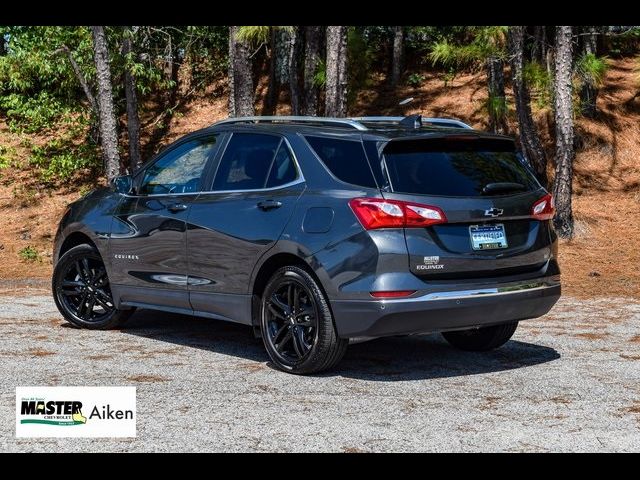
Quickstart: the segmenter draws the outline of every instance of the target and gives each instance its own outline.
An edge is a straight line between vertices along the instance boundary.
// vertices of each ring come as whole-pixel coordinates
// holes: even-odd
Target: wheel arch
[[[251,309],[252,325],[259,325],[260,299],[269,280],[274,273],[279,269],[286,266],[296,266],[303,269],[312,276],[326,296],[327,294],[324,284],[312,266],[308,264],[305,259],[289,252],[278,252],[266,259],[257,269],[251,288]]]
[[[94,241],[86,234],[80,231],[75,231],[70,234],[65,238],[60,247],[56,258],[59,259],[65,253],[72,248],[82,244],[88,244],[95,248],[98,249]]]

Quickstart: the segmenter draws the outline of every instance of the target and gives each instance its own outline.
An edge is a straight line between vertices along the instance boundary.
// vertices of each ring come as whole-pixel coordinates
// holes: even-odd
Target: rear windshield
[[[541,187],[531,172],[516,153],[514,143],[510,141],[479,139],[473,138],[469,140],[457,141],[451,138],[425,140],[389,142],[383,153],[394,192],[442,196],[485,196],[506,195],[535,190]]]

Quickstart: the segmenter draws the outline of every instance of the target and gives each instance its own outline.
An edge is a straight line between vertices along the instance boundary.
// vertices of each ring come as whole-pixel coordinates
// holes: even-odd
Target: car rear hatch
[[[522,274],[538,272],[544,267],[551,255],[548,215],[552,208],[552,199],[536,180],[531,170],[518,155],[513,141],[505,137],[470,134],[451,134],[430,138],[403,138],[389,141],[382,150],[382,165],[390,184],[383,194],[386,200],[405,202],[422,215],[443,216],[427,226],[407,226],[405,233],[411,272],[426,280],[459,280]],[[419,210],[420,206],[435,207],[431,210]],[[543,215],[533,215],[533,209],[537,205],[536,212]]]

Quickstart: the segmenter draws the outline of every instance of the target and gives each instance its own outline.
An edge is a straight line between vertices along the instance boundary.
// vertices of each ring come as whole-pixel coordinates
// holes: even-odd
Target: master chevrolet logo
[[[56,387],[32,386],[30,387],[16,387],[16,402],[15,407],[16,437],[136,437],[136,410],[135,387]]]
[[[31,400],[27,401],[23,400],[21,403],[21,414],[25,417],[20,420],[20,424],[41,424],[46,425],[69,426],[85,424],[88,419],[82,413],[82,402],[78,401],[59,401]]]
[[[423,256],[423,264],[416,265],[416,270],[439,270],[444,268],[444,265],[439,263],[441,258],[438,256]]]

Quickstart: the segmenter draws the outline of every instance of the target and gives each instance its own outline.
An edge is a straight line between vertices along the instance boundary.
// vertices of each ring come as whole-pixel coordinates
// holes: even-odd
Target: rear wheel
[[[95,248],[86,244],[82,244],[71,249],[61,256],[55,267],[52,282],[53,295],[57,308],[66,320],[79,327],[90,329],[107,329],[117,327],[132,314],[133,310],[120,310],[116,309],[112,296],[107,272],[101,257]]]
[[[460,349],[470,351],[485,351],[494,349],[499,347],[506,343],[512,336],[516,330],[519,322],[513,322],[500,325],[442,333],[443,337],[453,346]]]
[[[270,279],[263,294],[261,304],[261,328],[264,345],[271,359],[278,368],[287,372],[299,374],[315,373],[332,368],[341,360],[346,351],[349,340],[338,338],[327,299],[314,278],[306,270],[292,266],[279,269]]]

